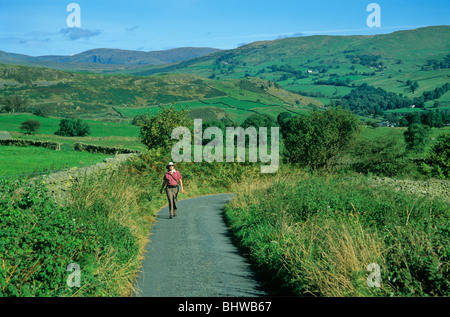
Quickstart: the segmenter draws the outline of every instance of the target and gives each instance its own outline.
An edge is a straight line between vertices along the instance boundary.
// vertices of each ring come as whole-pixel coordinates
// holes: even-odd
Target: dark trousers
[[[177,206],[177,201],[178,187],[171,188],[167,187],[166,190],[169,206],[170,214],[171,218],[173,216],[176,216]]]

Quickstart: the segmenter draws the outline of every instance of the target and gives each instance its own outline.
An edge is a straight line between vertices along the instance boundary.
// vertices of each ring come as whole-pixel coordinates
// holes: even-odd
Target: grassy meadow
[[[130,122],[110,122],[91,120],[86,120],[91,129],[91,135],[84,137],[66,137],[54,135],[54,132],[58,130],[59,126],[60,118],[48,117],[44,118],[29,114],[4,114],[0,116],[0,130],[9,132],[11,137],[29,140],[51,141],[61,143],[61,151],[30,147],[1,146],[0,159],[1,164],[0,169],[0,176],[9,176],[36,173],[49,172],[67,168],[85,166],[100,162],[109,155],[95,154],[74,151],[74,144],[78,142],[96,145],[125,148],[140,150],[144,148],[143,144],[139,141],[139,128],[130,124]],[[35,134],[24,134],[19,128],[22,122],[27,120],[36,120],[41,122],[41,129]]]
[[[0,177],[6,176],[23,175],[37,173],[45,173],[67,169],[73,167],[78,167],[92,165],[102,161],[108,155],[86,153],[67,150],[57,151],[43,148],[31,147],[0,146],[0,160],[1,164],[0,169]]]

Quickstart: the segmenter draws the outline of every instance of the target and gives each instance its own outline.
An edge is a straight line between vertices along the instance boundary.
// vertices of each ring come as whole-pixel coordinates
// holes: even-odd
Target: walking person
[[[173,162],[169,162],[166,167],[167,171],[164,176],[163,183],[161,188],[160,193],[162,193],[164,188],[166,188],[166,192],[168,200],[170,213],[170,220],[177,215],[177,197],[179,189],[183,194],[184,192],[183,187],[182,178],[181,174],[176,170]]]

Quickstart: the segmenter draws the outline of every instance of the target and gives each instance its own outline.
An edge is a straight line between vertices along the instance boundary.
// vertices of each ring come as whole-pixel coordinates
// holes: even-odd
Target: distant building
[[[382,121],[381,123],[380,121],[380,126],[389,127],[395,127],[396,125],[396,123],[394,123],[387,121]]]

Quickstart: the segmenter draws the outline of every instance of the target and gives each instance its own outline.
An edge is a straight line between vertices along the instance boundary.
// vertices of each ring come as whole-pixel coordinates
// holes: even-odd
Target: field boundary
[[[52,141],[36,141],[32,140],[14,139],[7,139],[5,140],[0,140],[0,145],[9,146],[15,146],[24,147],[29,146],[46,148],[49,149],[59,151],[61,150],[61,143],[56,142]]]
[[[119,169],[121,164],[137,154],[133,153],[128,154],[119,154],[112,158],[105,158],[103,161],[96,164],[79,168],[75,167],[53,173],[43,177],[43,183],[46,184],[51,194],[59,201],[63,203],[68,196],[68,192],[73,185],[80,182],[82,178],[92,175],[109,174]]]

